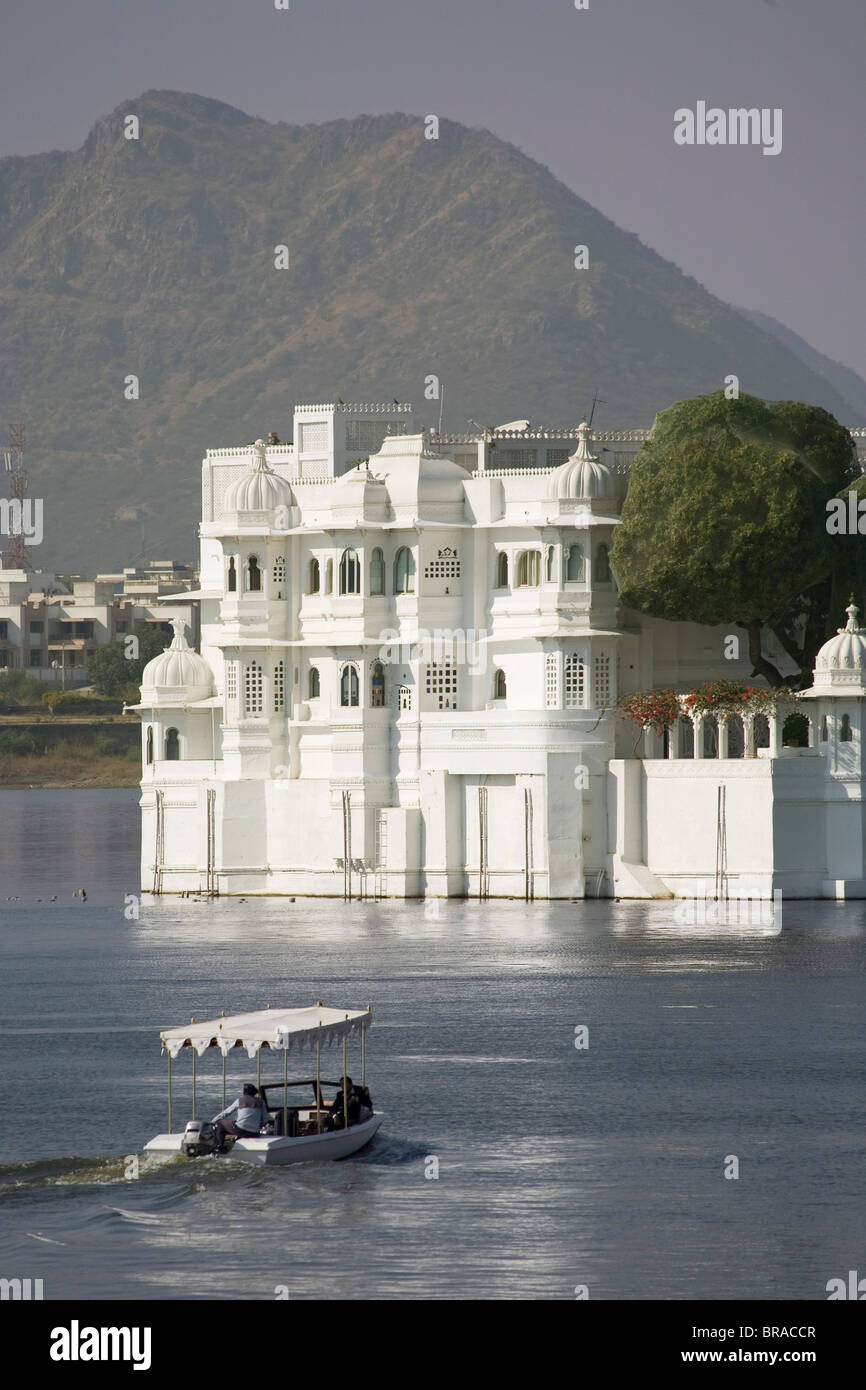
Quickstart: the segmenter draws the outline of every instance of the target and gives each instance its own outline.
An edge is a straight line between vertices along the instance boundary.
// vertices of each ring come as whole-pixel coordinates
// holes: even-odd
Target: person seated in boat
[[[364,1111],[372,1113],[372,1104],[368,1089],[364,1086],[355,1086],[350,1077],[346,1077],[346,1088],[345,1093],[347,1105],[348,1126],[355,1125],[368,1116]],[[330,1113],[332,1128],[344,1128],[344,1091],[341,1086],[338,1091]]]
[[[230,1134],[238,1138],[257,1137],[268,1120],[267,1108],[255,1085],[248,1083],[243,1086],[242,1095],[213,1119],[218,1150],[224,1148],[226,1135]],[[226,1118],[236,1113],[237,1118],[233,1120]]]

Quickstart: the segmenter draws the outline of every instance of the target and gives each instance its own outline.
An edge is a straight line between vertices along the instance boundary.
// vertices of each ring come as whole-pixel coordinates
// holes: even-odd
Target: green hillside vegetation
[[[468,416],[490,424],[524,415],[548,424],[575,424],[597,386],[606,401],[598,425],[649,425],[657,411],[682,398],[716,390],[733,371],[754,395],[815,402],[850,424],[847,404],[826,377],[587,204],[537,163],[489,133],[442,121],[439,141],[425,140],[423,118],[398,114],[299,127],[256,120],[219,102],[173,92],[151,92],[126,103],[96,125],[81,150],[0,160],[0,416],[27,421],[32,494],[45,498],[45,542],[35,560],[45,568],[116,568],[142,549],[191,559],[199,510],[199,463],[205,447],[246,442],[270,429],[288,438],[292,404],[306,400],[406,398],[416,403],[419,423],[436,423],[439,403],[423,401],[423,378],[434,372],[446,383],[446,428],[465,429]],[[127,113],[140,117],[140,140],[122,138]],[[140,377],[141,399],[124,400],[124,378]],[[574,270],[575,245],[590,247],[589,269]],[[276,245],[289,246],[290,269],[274,270]]]

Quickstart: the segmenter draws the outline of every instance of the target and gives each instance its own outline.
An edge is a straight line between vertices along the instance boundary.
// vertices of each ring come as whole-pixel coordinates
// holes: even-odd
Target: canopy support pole
[[[226,1106],[226,1067],[227,1059],[224,1051],[222,1054],[222,1100],[223,1110]]]
[[[262,1049],[260,1044],[257,1056],[257,1089],[261,1089],[261,1055]]]
[[[321,1019],[319,1025],[319,1033],[317,1037],[317,1054],[316,1077],[316,1101],[317,1133],[321,1133],[321,1083],[320,1079],[321,1061]]]
[[[366,1086],[366,1029],[362,1028],[361,1035],[362,1061],[362,1085]]]
[[[168,1132],[172,1133],[172,1058],[170,1050],[168,1053]]]
[[[193,1090],[192,1094],[193,1102],[193,1119],[196,1119],[197,1103],[196,1099],[197,1087],[197,1053],[194,1045],[192,1050],[193,1054],[192,1060],[193,1066]]]
[[[344,1033],[343,1040],[343,1098],[344,1128],[348,1128],[348,1105],[347,1082],[347,1038]]]
[[[286,1045],[284,1052],[284,1096],[283,1119],[283,1135],[288,1136],[287,1115],[287,1100],[288,1078],[288,1037],[285,1038]]]

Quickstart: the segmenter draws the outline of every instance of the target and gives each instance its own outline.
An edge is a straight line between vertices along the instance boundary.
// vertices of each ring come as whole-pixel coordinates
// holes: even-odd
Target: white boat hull
[[[359,1124],[325,1133],[294,1137],[266,1136],[236,1140],[226,1158],[262,1166],[278,1166],[294,1163],[342,1159],[360,1150],[373,1138],[385,1117],[384,1112],[374,1112],[370,1118]],[[182,1152],[183,1132],[157,1135],[145,1145],[145,1152],[173,1154]]]

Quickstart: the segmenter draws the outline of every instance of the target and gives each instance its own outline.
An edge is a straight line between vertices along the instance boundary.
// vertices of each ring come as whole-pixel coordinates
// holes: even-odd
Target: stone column
[[[681,756],[681,731],[679,718],[668,726],[668,759],[679,759]]]
[[[704,715],[691,715],[691,721],[693,726],[694,740],[694,756],[696,759],[704,757]]]
[[[755,715],[750,713],[742,715],[744,731],[744,758],[754,758],[756,755],[755,740]]]
[[[780,756],[782,744],[782,731],[785,715],[777,704],[768,716],[770,737],[769,756],[775,758]]]
[[[729,745],[729,728],[727,718],[721,715],[717,715],[717,757],[720,759],[727,759],[729,755],[728,751]]]

